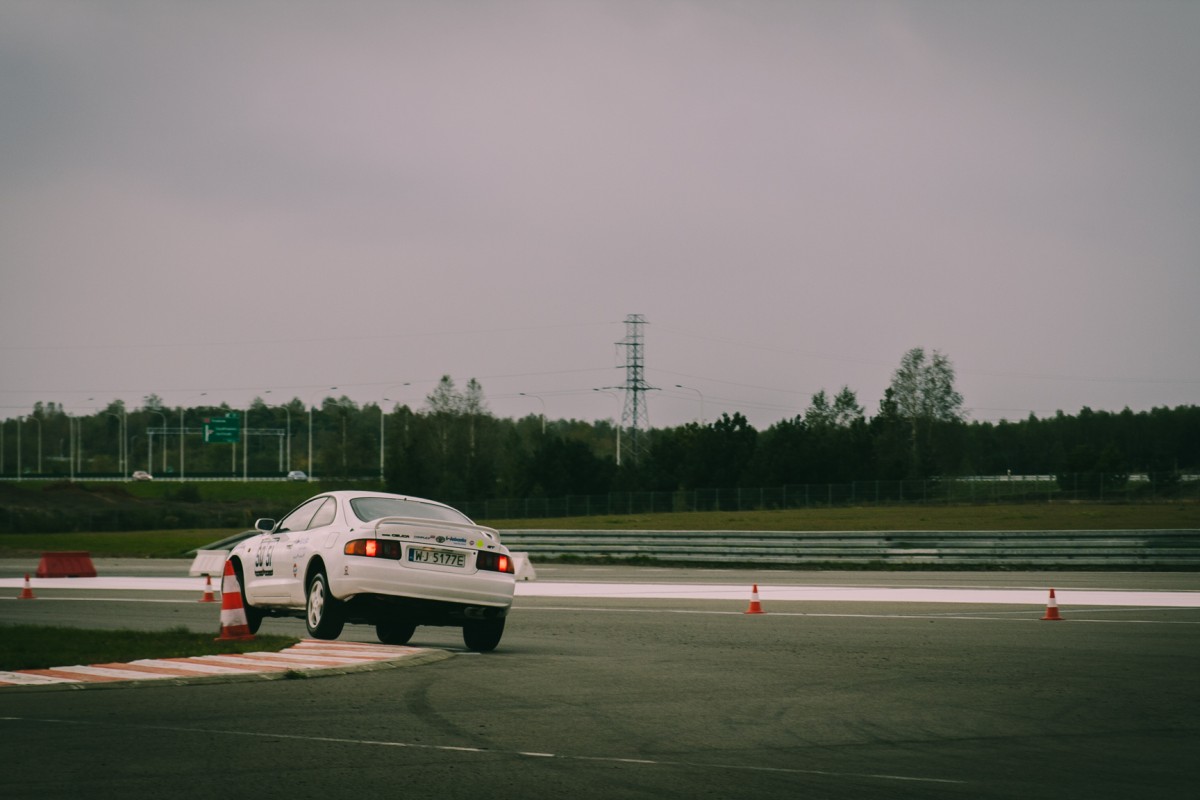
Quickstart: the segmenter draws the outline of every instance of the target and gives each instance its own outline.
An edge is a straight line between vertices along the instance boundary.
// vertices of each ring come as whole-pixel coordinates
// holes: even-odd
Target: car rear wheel
[[[326,575],[323,571],[319,571],[312,576],[308,587],[306,609],[306,624],[309,634],[315,638],[330,640],[338,638],[344,626],[345,621],[341,604],[330,592]]]
[[[465,623],[463,627],[463,638],[467,649],[477,652],[490,652],[496,648],[502,637],[505,625],[505,617],[494,620],[472,620]]]
[[[405,620],[391,619],[377,622],[375,627],[378,639],[384,644],[395,645],[403,645],[409,642],[415,631],[416,625]]]

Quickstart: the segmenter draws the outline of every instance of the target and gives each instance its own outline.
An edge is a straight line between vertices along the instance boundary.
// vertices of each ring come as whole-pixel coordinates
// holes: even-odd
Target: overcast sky
[[[740,411],[759,429],[804,411],[815,391],[851,387],[871,417],[906,349],[938,350],[951,358],[972,420],[1200,403],[1200,2],[1039,0],[463,2],[76,2],[0,0],[0,418],[27,413],[35,401],[54,401],[82,414],[120,398],[133,408],[154,392],[170,406],[346,395],[360,404],[394,400],[420,406],[441,375],[479,380],[496,415],[587,419],[620,418],[621,397],[591,391],[625,382],[624,317],[642,313],[650,424],[659,427]]]

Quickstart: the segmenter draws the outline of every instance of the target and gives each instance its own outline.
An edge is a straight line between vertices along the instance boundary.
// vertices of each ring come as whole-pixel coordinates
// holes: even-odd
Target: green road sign
[[[228,412],[224,416],[204,418],[204,443],[238,443],[241,439],[241,415],[237,412]]]

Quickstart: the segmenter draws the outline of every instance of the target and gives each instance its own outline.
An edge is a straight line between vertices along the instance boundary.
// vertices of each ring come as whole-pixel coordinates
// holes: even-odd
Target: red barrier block
[[[44,552],[35,575],[40,578],[79,577],[97,577],[97,572],[88,552]]]

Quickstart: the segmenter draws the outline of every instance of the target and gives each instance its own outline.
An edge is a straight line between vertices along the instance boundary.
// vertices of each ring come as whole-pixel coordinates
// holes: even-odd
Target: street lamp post
[[[698,389],[680,384],[675,384],[675,388],[680,388],[696,392],[700,399],[700,421],[701,425],[705,425],[705,402],[704,395]]]
[[[27,421],[35,421],[38,425],[38,451],[37,472],[40,477],[41,476],[42,470],[42,427],[41,420],[36,417],[31,416],[23,418]]]
[[[540,396],[523,392],[519,392],[519,396],[531,397],[538,399],[542,406],[541,423],[541,431],[544,436],[546,430],[546,405],[544,399]]]
[[[273,408],[280,408],[285,411],[286,421],[286,471],[290,471],[292,463],[291,454],[290,414],[290,411],[286,405],[272,405]],[[270,394],[272,390],[266,390],[263,394]]]
[[[380,429],[379,433],[380,439],[379,466],[379,479],[382,484],[385,479],[385,420],[386,416],[383,403],[390,402],[390,398],[384,397],[381,402],[379,407],[380,415]]]
[[[183,482],[185,478],[185,407],[181,403],[180,410],[180,481]],[[203,397],[207,396],[207,392],[201,392],[197,397]]]
[[[75,428],[76,441],[75,441],[76,473],[81,476],[83,471],[83,461],[82,454],[83,450],[82,443],[82,436],[83,418],[77,418]],[[90,403],[94,401],[94,397],[88,397],[86,402]],[[94,411],[94,408],[87,406],[90,410]]]
[[[167,424],[165,414],[161,412],[153,410],[147,410],[152,414],[160,416],[162,420],[163,433],[164,437],[161,444],[163,467],[162,472],[165,473],[167,460],[165,432]],[[148,430],[148,447],[147,472],[153,473],[153,455],[152,451],[153,439],[153,432]]]
[[[181,483],[185,478],[185,408],[182,403],[180,406],[180,418],[179,433],[180,437],[179,458],[180,469],[179,476]]]
[[[619,468],[621,464],[621,421],[619,415],[616,421],[616,464]],[[597,392],[609,395],[620,403],[620,398],[613,392],[598,388],[592,390]]]
[[[285,463],[286,467],[286,471],[290,471],[292,463],[291,450],[290,415],[290,409],[285,405],[281,407],[285,411],[286,431],[286,459]]]
[[[126,444],[124,430],[124,420],[121,416],[111,412],[105,412],[107,416],[111,416],[118,420],[118,435],[119,439],[118,446],[118,468],[123,478],[128,477],[124,474],[126,473],[125,464],[126,459],[125,448]]]
[[[308,481],[312,483],[314,478],[313,449],[313,406],[310,399],[308,411]],[[336,391],[338,387],[334,385],[326,391]]]
[[[385,416],[383,403],[392,402],[397,402],[386,396],[382,398],[380,406],[380,458],[379,462],[380,480],[382,483],[385,479]],[[406,382],[393,387],[392,389],[410,386],[412,382]]]

